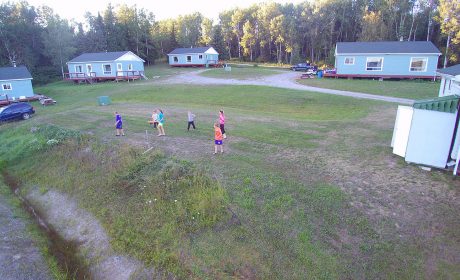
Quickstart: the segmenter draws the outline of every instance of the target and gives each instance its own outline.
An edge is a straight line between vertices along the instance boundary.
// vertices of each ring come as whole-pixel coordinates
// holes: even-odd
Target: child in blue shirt
[[[115,122],[116,130],[116,136],[120,136],[120,132],[122,136],[125,136],[122,125],[122,119],[121,115],[117,112],[115,112],[116,124]]]

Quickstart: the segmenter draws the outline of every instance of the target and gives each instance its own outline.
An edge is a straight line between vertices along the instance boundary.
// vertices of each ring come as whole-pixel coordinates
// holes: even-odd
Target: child
[[[196,118],[195,114],[194,114],[189,111],[188,112],[188,125],[187,129],[188,131],[190,130],[190,126],[193,126],[193,129],[197,129],[195,127],[194,120],[195,116]]]
[[[160,108],[159,111],[157,118],[158,122],[158,129],[159,133],[158,136],[165,136],[165,133],[163,125],[164,125],[164,115],[162,110]]]
[[[153,128],[156,129],[158,124],[158,111],[155,109],[152,114]]]
[[[218,123],[216,123],[214,124],[215,140],[215,147],[214,154],[218,154],[217,153],[218,146],[220,146],[220,150],[222,154],[223,152],[223,145],[222,132],[220,128]]]
[[[220,129],[223,135],[223,138],[226,139],[227,137],[226,138],[225,123],[225,119],[224,112],[225,111],[221,110],[219,112],[219,117]]]
[[[122,119],[121,115],[117,112],[115,112],[116,122],[115,124],[116,128],[116,136],[120,136],[120,132],[122,136],[125,136],[122,126]]]

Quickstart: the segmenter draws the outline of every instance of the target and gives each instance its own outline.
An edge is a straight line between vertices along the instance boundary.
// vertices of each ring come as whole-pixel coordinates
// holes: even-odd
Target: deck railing
[[[144,75],[144,71],[130,70],[126,71],[117,71],[116,73],[117,77],[130,78],[136,78],[140,77]]]
[[[95,78],[96,76],[96,72],[82,73],[84,72],[74,72],[70,73],[64,73],[64,78],[67,79],[86,79]]]

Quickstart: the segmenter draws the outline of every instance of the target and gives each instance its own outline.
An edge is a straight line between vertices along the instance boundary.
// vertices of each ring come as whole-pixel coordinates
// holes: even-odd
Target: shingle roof
[[[22,66],[18,66],[20,67],[0,67],[0,80],[4,80],[25,79],[32,79],[32,77],[30,73],[27,68],[28,67]]]
[[[420,54],[441,54],[439,50],[432,42],[428,41],[384,41],[380,42],[337,42],[337,54],[356,54],[360,53],[367,54],[375,53],[382,54],[396,54],[394,53],[403,54],[407,53]]]
[[[75,62],[82,62],[103,61],[111,61],[115,60],[119,58],[125,54],[129,52],[127,51],[124,51],[120,52],[110,52],[90,53],[84,53],[77,57],[69,61],[70,63]]]
[[[181,54],[198,53],[203,53],[210,49],[212,47],[197,47],[195,48],[177,48],[170,52],[169,54]]]
[[[443,74],[451,75],[453,76],[460,75],[460,64],[458,64],[456,65],[442,69],[438,69],[437,72]]]

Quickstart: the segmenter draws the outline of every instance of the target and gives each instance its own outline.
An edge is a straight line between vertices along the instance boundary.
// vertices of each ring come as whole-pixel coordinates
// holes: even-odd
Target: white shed
[[[458,64],[453,66],[442,69],[437,70],[437,72],[441,77],[441,83],[439,93],[439,97],[451,95],[460,95],[460,64]]]
[[[407,163],[408,162],[439,168],[445,168],[449,165],[454,165],[458,156],[460,140],[459,133],[459,104],[460,96],[456,95],[450,95],[433,99],[416,101],[412,107],[404,106],[399,106],[392,141],[393,153],[404,157]]]

